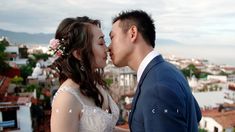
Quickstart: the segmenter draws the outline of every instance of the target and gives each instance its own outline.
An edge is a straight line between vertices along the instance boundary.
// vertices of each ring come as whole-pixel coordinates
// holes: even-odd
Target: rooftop
[[[224,129],[225,128],[235,127],[235,105],[231,105],[225,104],[225,108],[220,111],[219,111],[218,107],[217,109],[206,110],[202,110],[202,115],[205,117],[210,117],[212,118],[221,125],[222,125]]]
[[[10,81],[10,78],[3,76],[0,75],[0,102],[1,100],[4,96],[7,91]]]

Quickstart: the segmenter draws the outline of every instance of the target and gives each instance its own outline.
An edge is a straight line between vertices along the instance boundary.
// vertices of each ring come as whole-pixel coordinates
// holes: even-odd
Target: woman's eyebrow
[[[104,39],[104,35],[103,35],[98,38],[100,39]]]

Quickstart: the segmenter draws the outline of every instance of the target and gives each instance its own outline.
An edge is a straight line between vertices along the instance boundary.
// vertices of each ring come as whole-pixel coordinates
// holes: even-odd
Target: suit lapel
[[[156,57],[148,64],[143,73],[141,76],[140,80],[137,86],[136,92],[132,102],[132,107],[129,117],[129,122],[128,120],[129,124],[131,130],[131,125],[133,114],[135,110],[138,99],[141,92],[141,86],[147,74],[151,69],[153,66],[159,63],[164,61],[164,60],[161,55],[159,55]]]
[[[135,95],[134,95],[132,103],[131,111],[128,119],[129,125],[130,127],[132,120],[133,113],[134,111],[136,106],[137,100],[140,94],[140,85],[138,84]]]

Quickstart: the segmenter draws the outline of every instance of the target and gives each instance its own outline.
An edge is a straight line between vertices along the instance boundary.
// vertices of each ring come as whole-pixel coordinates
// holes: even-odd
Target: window
[[[14,121],[14,125],[12,126],[8,126],[4,127],[4,131],[5,130],[13,128],[17,128],[17,121],[16,110],[9,110],[5,111],[2,111],[2,114],[3,122],[6,121],[6,122],[9,121]]]
[[[207,126],[207,121],[205,121],[204,126],[205,129]]]
[[[218,132],[218,128],[216,127],[214,127],[214,132]]]

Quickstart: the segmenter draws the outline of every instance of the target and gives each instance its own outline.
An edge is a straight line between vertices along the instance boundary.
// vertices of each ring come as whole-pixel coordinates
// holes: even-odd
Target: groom
[[[154,50],[155,44],[155,27],[152,18],[145,12],[141,10],[130,10],[132,11],[121,12],[118,16],[113,19],[112,31],[110,33],[111,43],[109,48],[112,61],[118,67],[128,66],[132,69],[137,72],[137,79],[138,85],[132,104],[132,109],[129,118],[129,124],[131,132],[166,132],[170,131],[181,132],[198,132],[198,123],[201,118],[201,112],[197,102],[193,96],[187,81],[180,71],[172,65],[164,60],[162,56],[158,52]]]

